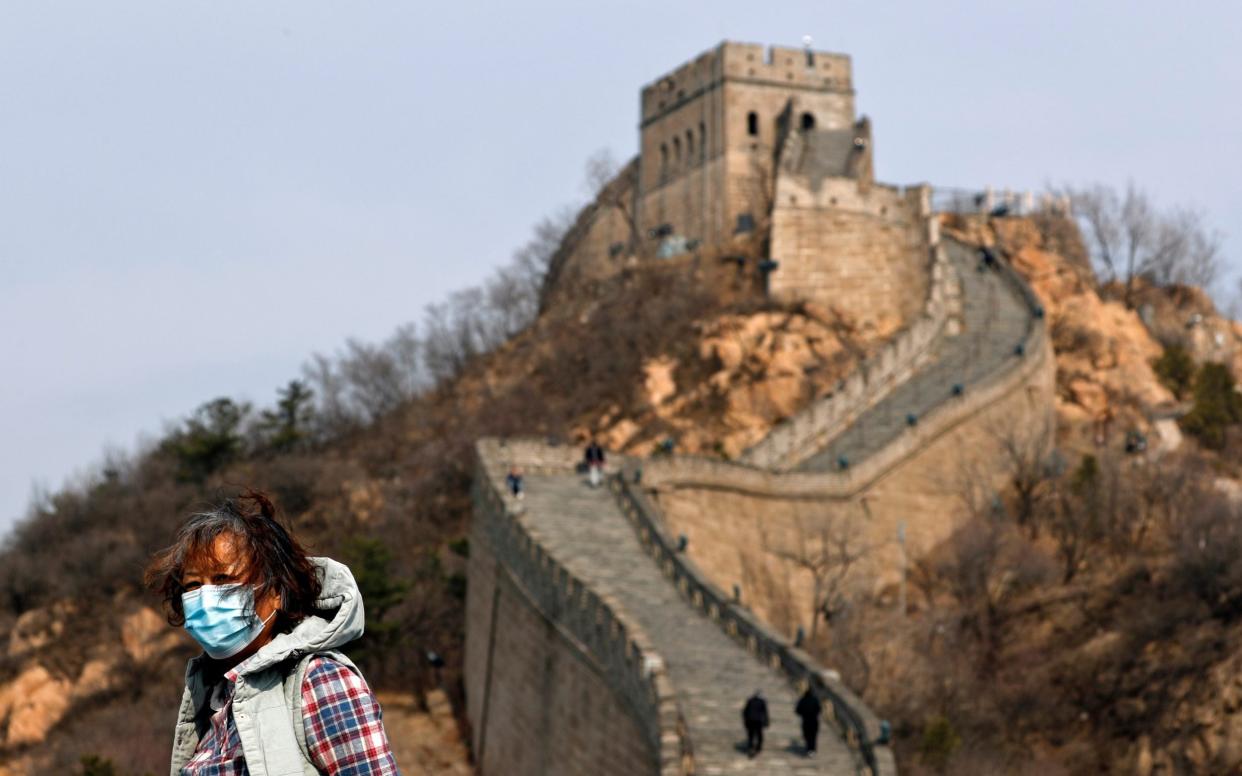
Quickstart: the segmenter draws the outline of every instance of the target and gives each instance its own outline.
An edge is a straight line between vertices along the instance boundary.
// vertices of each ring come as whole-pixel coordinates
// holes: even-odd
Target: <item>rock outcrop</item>
[[[697,327],[698,342],[691,355],[678,359],[665,355],[645,361],[642,388],[645,411],[635,417],[621,417],[618,410],[603,415],[596,426],[604,443],[611,448],[642,455],[649,454],[662,437],[675,436],[678,451],[720,454],[732,458],[765,436],[774,425],[833,388],[854,366],[859,359],[895,334],[895,328],[858,327],[832,311],[808,303],[797,309],[726,315],[703,322]]]
[[[1119,300],[1102,297],[1092,273],[1082,260],[1054,251],[1032,221],[1025,219],[993,219],[987,227],[977,221],[951,224],[945,232],[969,238],[981,244],[1001,247],[1006,251],[1015,268],[1027,280],[1045,307],[1057,361],[1057,408],[1060,424],[1060,442],[1072,448],[1111,444],[1132,429],[1160,437],[1152,417],[1170,412],[1176,405],[1175,397],[1160,381],[1151,366],[1164,350],[1137,310],[1129,309]]]
[[[130,611],[120,619],[118,640],[90,645],[78,667],[69,667],[53,654],[75,609],[70,601],[23,613],[9,634],[7,659],[18,667],[13,678],[0,685],[0,759],[4,752],[40,744],[76,705],[99,697],[118,688],[135,669],[152,664],[186,643],[186,637],[178,630],[172,629],[154,609],[119,601],[117,609]]]

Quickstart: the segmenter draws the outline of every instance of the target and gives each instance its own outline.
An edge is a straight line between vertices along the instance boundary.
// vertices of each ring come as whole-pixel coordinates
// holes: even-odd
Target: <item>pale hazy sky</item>
[[[23,511],[34,481],[56,489],[70,473],[96,463],[106,445],[128,449],[209,398],[225,394],[267,403],[313,351],[333,351],[348,335],[377,340],[453,289],[476,282],[509,257],[541,216],[582,198],[583,160],[602,147],[625,159],[636,150],[638,87],[724,39],[796,45],[809,33],[819,48],[852,54],[859,109],[873,118],[878,175],[887,182],[1037,188],[1048,182],[1136,182],[1163,203],[1198,206],[1224,235],[1232,278],[1242,261],[1242,5],[1232,2],[792,2],[485,2],[466,3],[174,0],[160,2],[13,0],[0,6],[0,426],[0,530]]]

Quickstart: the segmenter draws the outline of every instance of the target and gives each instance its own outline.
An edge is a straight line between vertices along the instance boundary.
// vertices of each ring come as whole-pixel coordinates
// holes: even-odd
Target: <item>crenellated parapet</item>
[[[741,462],[768,469],[779,470],[790,469],[817,451],[931,360],[941,339],[960,333],[962,309],[960,280],[941,243],[938,220],[921,211],[920,216],[932,259],[929,283],[921,314],[914,322],[865,360],[827,396],[816,401],[774,429],[761,441],[743,453]]]
[[[642,86],[639,101],[639,152],[636,159],[583,214],[558,253],[544,293],[544,301],[573,293],[579,281],[612,277],[644,262],[695,250],[726,256],[757,249],[767,253],[749,267],[754,286],[786,301],[812,301],[835,310],[855,324],[889,331],[913,325],[928,289],[932,265],[925,223],[931,213],[925,186],[897,187],[875,183],[872,122],[856,114],[851,57],[838,53],[725,41]]]
[[[925,330],[912,327],[847,379],[833,396],[820,401],[774,431],[737,462],[683,455],[652,459],[643,468],[643,482],[649,489],[698,488],[733,491],[789,499],[852,499],[933,442],[1014,393],[1036,384],[1051,389],[1050,377],[1055,375],[1055,362],[1041,304],[1031,289],[1007,263],[1002,262],[994,269],[1027,311],[1028,321],[1021,339],[1013,344],[1008,365],[971,384],[961,386],[960,392],[945,392],[942,400],[930,411],[905,427],[894,441],[862,460],[852,460],[833,471],[791,471],[790,466],[804,460],[807,454],[838,435],[905,381],[926,361],[931,342],[943,333],[943,323],[934,327],[935,313],[924,319]],[[929,297],[929,309],[938,308]],[[1050,407],[1050,394],[1043,403]]]
[[[665,672],[663,661],[644,632],[625,613],[619,601],[596,592],[568,571],[563,562],[547,549],[538,532],[525,524],[521,502],[507,493],[503,484],[509,465],[520,465],[526,473],[572,471],[576,456],[568,450],[521,439],[508,442],[486,439],[477,444],[477,468],[473,489],[475,512],[472,533],[472,565],[480,552],[487,552],[496,572],[506,577],[526,604],[553,629],[557,650],[572,652],[585,663],[640,732],[648,754],[646,771],[666,776],[687,773],[693,762],[674,692]],[[510,772],[503,767],[491,767],[484,750],[489,736],[513,738],[519,734],[488,713],[488,696],[495,684],[518,686],[524,683],[525,673],[521,668],[496,670],[495,655],[484,656],[476,645],[472,667],[470,647],[485,641],[491,643],[506,635],[499,632],[494,617],[481,616],[469,611],[467,683],[485,685],[485,690],[468,694],[468,708],[476,728],[475,754],[485,774]],[[622,774],[636,772],[632,761],[593,772]],[[470,586],[486,584],[488,577],[472,568]],[[565,755],[561,755],[554,771],[566,772]],[[588,702],[603,705],[608,701],[593,695]],[[532,697],[529,703],[550,703],[548,698]],[[538,687],[520,687],[523,692],[536,692]],[[511,747],[530,743],[509,741]]]
[[[964,331],[955,337],[942,337],[934,357],[918,366],[911,377],[895,373],[904,360],[896,356],[873,374],[896,376],[897,386],[876,379],[856,382],[853,392],[833,399],[847,409],[835,414],[799,416],[799,437],[781,437],[792,429],[778,427],[768,451],[775,457],[792,450],[784,467],[680,455],[649,459],[643,466],[642,485],[659,508],[667,531],[687,538],[688,552],[713,581],[724,587],[736,585],[752,610],[787,634],[811,624],[807,613],[814,611],[811,578],[773,549],[804,546],[809,537],[847,534],[866,550],[849,583],[858,593],[891,594],[904,577],[910,559],[941,545],[963,524],[965,499],[990,498],[1007,487],[1011,452],[1017,444],[1023,449],[1049,449],[1054,441],[1056,364],[1041,306],[1029,288],[999,256],[989,263],[975,250],[946,239],[945,246],[968,290],[963,296]],[[865,392],[876,384],[879,401]],[[819,449],[805,456],[819,438]],[[796,448],[790,438],[808,446]]]
[[[821,700],[836,731],[856,753],[862,772],[878,776],[894,776],[897,772],[893,755],[887,744],[880,720],[868,706],[842,682],[837,672],[825,669],[808,654],[769,627],[736,599],[726,595],[684,552],[680,552],[666,530],[658,508],[644,493],[643,469],[631,461],[609,484],[620,500],[622,510],[634,526],[644,547],[686,602],[716,623],[755,659],[781,672],[791,684],[802,690],[809,686]]]
[[[467,707],[476,729],[476,752],[482,774],[639,773],[683,774],[721,772],[740,763],[733,745],[742,696],[734,683],[764,687],[775,705],[773,735],[790,733],[788,711],[808,685],[820,697],[836,735],[825,735],[816,773],[893,776],[896,772],[883,724],[840,679],[721,590],[670,540],[657,507],[644,492],[636,460],[614,457],[607,489],[591,489],[574,470],[580,451],[535,439],[481,440],[478,450],[467,638]],[[589,767],[578,765],[582,753],[571,748],[529,756],[567,717],[594,732],[586,717],[597,706],[626,712],[623,724],[610,723],[608,746],[632,753],[626,729],[638,731],[648,758],[618,764],[599,754]],[[488,691],[511,698],[533,689],[540,694],[506,705],[501,721],[488,712]],[[511,496],[501,479],[516,467],[526,483],[525,499]],[[593,679],[590,694],[563,686],[580,682],[578,665],[589,665]],[[515,729],[546,707],[561,708],[556,720]],[[802,757],[797,753],[772,753],[767,761],[778,771]],[[522,658],[531,641],[553,642],[553,656],[545,648],[531,660]],[[538,627],[523,626],[523,610],[538,615]],[[721,683],[720,669],[726,664],[734,681]],[[570,662],[556,656],[569,648],[577,656]]]

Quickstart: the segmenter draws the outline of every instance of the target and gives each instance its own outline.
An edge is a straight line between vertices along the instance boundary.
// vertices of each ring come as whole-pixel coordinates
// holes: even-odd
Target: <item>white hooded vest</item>
[[[364,609],[359,589],[347,566],[326,558],[311,558],[322,577],[321,593],[315,604],[318,614],[306,617],[288,633],[280,634],[240,665],[241,672],[234,688],[232,712],[250,776],[320,776],[307,755],[300,691],[308,663],[316,656],[324,655],[353,668],[352,662],[334,650],[362,636],[364,628]],[[181,770],[192,758],[200,740],[194,712],[204,706],[208,689],[202,678],[204,655],[190,660],[186,673],[186,682],[175,732],[170,775],[180,776]]]

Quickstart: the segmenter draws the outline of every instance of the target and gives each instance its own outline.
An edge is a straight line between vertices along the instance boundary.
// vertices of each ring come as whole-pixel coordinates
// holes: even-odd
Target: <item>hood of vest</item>
[[[280,634],[239,666],[241,675],[253,674],[271,667],[293,656],[336,649],[361,637],[364,631],[364,607],[360,592],[351,571],[343,564],[327,558],[311,558],[321,574],[321,593],[315,604],[318,613],[305,618],[288,633]]]

